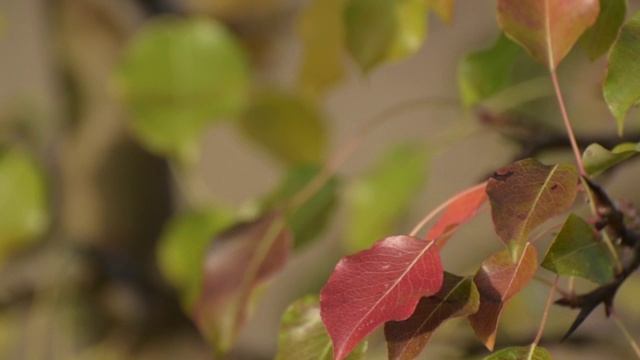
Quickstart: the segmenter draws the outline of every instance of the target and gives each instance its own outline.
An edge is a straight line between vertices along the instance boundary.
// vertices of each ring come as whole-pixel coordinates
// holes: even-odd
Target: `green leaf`
[[[595,22],[599,12],[599,4],[592,0],[565,0],[561,1],[551,0],[498,0],[498,21],[505,34],[521,45],[537,60],[546,65],[549,70],[554,70],[570,50],[583,32]]]
[[[353,252],[370,247],[377,240],[393,232],[393,227],[402,214],[406,211],[413,198],[423,185],[426,179],[429,155],[425,149],[416,145],[404,144],[391,149],[380,160],[366,175],[357,179],[347,188],[346,201],[347,221],[345,239],[345,243],[349,251]]]
[[[310,99],[315,99],[321,96],[332,86],[344,77],[344,68],[341,57],[345,34],[345,28],[343,16],[347,0],[314,0],[304,8],[297,22],[297,31],[302,42],[302,60],[298,75],[298,84],[303,93]]]
[[[275,157],[283,162],[291,165],[321,163],[326,151],[327,136],[324,120],[318,108],[295,94],[274,90],[264,90],[257,93],[247,111],[242,115],[239,124],[244,134],[250,139],[268,151]]]
[[[388,351],[388,358],[395,360],[407,360],[416,358],[423,350],[430,340],[436,329],[447,320],[456,317],[466,317],[478,311],[480,298],[478,291],[471,277],[461,277],[445,272],[442,287],[437,294],[427,297],[423,297],[418,304],[414,313],[405,321],[390,321],[386,323],[384,328]]]
[[[575,214],[570,214],[562,228],[556,236],[543,261],[541,266],[559,275],[578,276],[602,284],[606,283],[613,279],[615,264],[605,244],[596,238],[592,226]]]
[[[116,90],[128,106],[132,116],[130,125],[135,134],[149,149],[163,154],[184,157],[193,157],[197,151],[201,134],[206,127],[217,119],[237,114],[245,103],[249,76],[247,58],[235,38],[222,24],[210,19],[196,18],[159,17],[148,22],[136,35],[129,46],[117,71],[115,80]]]
[[[585,168],[589,175],[596,175],[640,152],[640,143],[623,143],[618,145],[609,151],[597,143],[595,143],[588,146],[584,152],[582,160]]]
[[[321,321],[318,297],[314,295],[310,295],[296,301],[289,306],[283,315],[280,327],[279,338],[279,347],[275,360],[333,360],[332,346],[331,341]],[[362,359],[367,349],[367,341],[362,341],[344,360],[357,360]]]
[[[235,219],[234,215],[228,211],[216,208],[209,208],[186,212],[173,217],[166,226],[161,236],[157,249],[157,258],[159,267],[165,277],[171,285],[178,289],[185,310],[191,311],[202,289],[205,253],[207,249],[211,244],[215,236],[228,227],[232,225]]]
[[[580,39],[580,43],[587,53],[590,59],[594,60],[607,52],[615,40],[619,30],[625,19],[627,7],[627,0],[600,0],[600,12],[594,25],[585,32]]]
[[[485,358],[485,360],[552,360],[551,356],[546,349],[542,348],[538,346],[533,347],[529,346],[527,347],[513,347],[501,350]]]
[[[492,47],[488,49],[474,52],[466,56],[460,63],[458,67],[458,83],[461,96],[464,105],[468,107],[473,106],[499,92],[505,89],[511,84],[512,74],[516,59],[522,55],[521,48],[508,39],[503,35],[501,35]]]
[[[549,219],[560,214],[569,208],[573,203],[577,192],[578,174],[575,168],[568,164],[560,164],[553,166],[546,166],[534,159],[525,159],[509,165],[495,172],[488,181],[487,190],[492,209],[492,217],[496,232],[507,245],[518,248],[523,244],[534,229]]]
[[[7,150],[0,150],[0,215],[0,262],[16,251],[31,245],[40,239],[48,229],[50,222],[50,217],[48,205],[48,189],[44,172],[32,157],[23,151],[12,149]]]
[[[618,126],[618,132],[622,135],[625,117],[632,106],[637,105],[640,101],[640,81],[636,80],[640,78],[640,63],[638,60],[640,57],[640,12],[633,16],[631,20],[621,28],[618,38],[609,55],[608,62],[608,69],[604,83],[604,97],[608,105],[610,110],[616,119]]]
[[[304,203],[287,214],[287,221],[293,233],[296,247],[304,245],[308,243],[321,233],[333,214],[338,198],[337,192],[338,188],[338,182],[336,178],[332,177],[312,196]],[[289,200],[308,184],[320,172],[320,167],[315,165],[302,165],[290,169],[279,189],[269,202],[277,201],[282,202]]]
[[[413,54],[419,50],[424,42],[427,34],[427,10],[423,0],[401,0],[395,7],[396,20],[395,22],[396,26],[394,39],[387,51],[386,59],[391,60],[403,59]]]

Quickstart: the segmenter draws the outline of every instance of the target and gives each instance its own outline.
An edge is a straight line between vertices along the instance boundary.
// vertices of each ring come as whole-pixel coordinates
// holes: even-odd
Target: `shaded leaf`
[[[276,274],[287,263],[293,238],[285,225],[285,221],[279,214],[268,214],[253,222],[240,224],[226,231],[216,238],[212,246],[205,255],[204,280],[202,291],[194,310],[194,317],[200,330],[213,345],[217,355],[221,356],[228,351],[249,315],[249,306],[258,286]]]
[[[341,56],[345,36],[344,21],[343,16],[347,0],[314,0],[304,8],[297,22],[297,30],[302,42],[302,59],[300,69],[298,73],[298,83],[304,94],[313,99],[322,96],[326,90],[343,78],[344,72]]]
[[[561,1],[549,0],[498,0],[498,21],[505,34],[524,47],[534,58],[547,66],[550,70],[554,70],[570,50],[583,32],[595,22],[599,12],[599,5],[597,0],[565,0]]]
[[[454,0],[422,0],[426,1],[427,7],[432,11],[443,21],[448,24],[452,23],[453,16],[454,4]]]
[[[322,232],[332,215],[338,200],[338,182],[336,178],[332,177],[307,201],[287,215],[287,221],[294,235],[295,247],[304,245],[311,241]],[[289,200],[308,184],[320,171],[320,167],[315,165],[302,165],[289,170],[283,182],[274,197],[276,201],[284,201]]]
[[[395,359],[407,360],[416,358],[428,343],[436,329],[449,318],[469,316],[478,310],[479,302],[479,294],[471,278],[467,277],[461,277],[445,272],[442,286],[439,292],[429,297],[425,297],[421,299],[412,315],[406,320],[398,322],[390,321],[385,324],[385,336],[387,343],[389,359]]]
[[[47,231],[50,221],[47,184],[43,170],[31,156],[19,150],[0,150],[0,215],[0,261],[2,261],[13,252],[33,244]]]
[[[573,204],[577,191],[577,185],[579,180],[577,172],[573,166],[568,164],[560,164],[552,166],[546,166],[534,159],[526,159],[511,164],[495,172],[488,181],[487,192],[491,203],[493,220],[496,232],[505,243],[516,247],[522,244],[534,229],[549,219],[564,212]]]
[[[479,208],[487,201],[486,188],[486,183],[484,183],[464,191],[456,196],[454,201],[447,206],[445,211],[439,219],[430,229],[425,238],[428,240],[434,240],[438,239],[437,244],[439,248],[443,247],[450,236],[440,238],[442,234],[451,230],[452,228],[457,227],[475,217],[478,213]]]
[[[598,144],[595,143],[588,146],[584,152],[582,160],[586,171],[590,175],[596,175],[640,152],[640,143],[627,143],[619,144],[610,151]]]
[[[587,53],[588,57],[592,60],[594,60],[606,53],[614,42],[617,36],[619,30],[625,19],[627,7],[626,0],[600,0],[600,11],[597,19],[594,25],[585,32],[580,39],[580,43]]]
[[[228,211],[216,208],[194,210],[180,214],[172,218],[166,226],[159,241],[157,249],[157,257],[159,268],[169,283],[178,289],[184,308],[191,311],[200,294],[202,287],[205,255],[208,248],[216,235],[231,225],[235,219],[234,215]]]
[[[527,243],[521,256],[515,261],[507,248],[493,255],[484,261],[481,267],[474,277],[474,281],[480,294],[480,306],[478,311],[469,317],[470,323],[477,336],[489,350],[493,350],[495,344],[497,328],[502,311],[507,302],[527,285],[533,277],[537,269],[537,253],[534,247]]]
[[[466,56],[460,63],[458,67],[458,85],[463,104],[468,107],[478,104],[478,103],[507,88],[511,83],[513,69],[516,61],[523,53],[519,46],[501,34],[498,39],[491,48],[471,53]]]
[[[640,63],[637,58],[640,58],[640,13],[636,13],[629,22],[622,27],[615,43],[608,57],[608,68],[604,83],[604,97],[608,105],[610,110],[616,119],[618,126],[618,132],[622,134],[626,115],[632,106],[637,105],[640,101]]]
[[[323,118],[318,108],[295,94],[276,90],[264,90],[255,95],[252,103],[240,119],[240,126],[245,135],[270,153],[276,158],[291,165],[314,163],[320,163],[325,155],[326,147],[326,130]]]
[[[552,358],[546,349],[542,348],[538,346],[533,347],[529,346],[527,347],[513,347],[505,349],[498,351],[491,355],[485,358],[485,360],[551,360]]]
[[[346,226],[345,243],[349,251],[355,251],[367,248],[377,239],[393,232],[393,227],[398,219],[406,210],[414,197],[425,181],[429,159],[429,155],[423,147],[411,144],[402,144],[391,149],[384,155],[369,173],[353,182],[347,189],[346,200],[347,221]]]
[[[278,352],[275,359],[278,360],[333,360],[332,348],[331,341],[321,321],[318,297],[314,295],[310,295],[296,301],[289,306],[283,315],[280,327]],[[349,360],[355,360],[362,359],[367,349],[367,341],[363,341],[344,359]]]
[[[150,149],[163,154],[194,157],[202,131],[211,123],[222,117],[234,115],[240,111],[246,100],[246,93],[249,77],[247,59],[236,39],[219,22],[202,18],[194,19],[167,17],[159,17],[150,21],[137,33],[127,50],[116,74],[116,89],[127,105],[132,114],[130,125],[137,137]]]
[[[543,261],[541,266],[559,275],[574,276],[582,277],[598,283],[607,283],[613,279],[615,263],[612,259],[606,245],[595,237],[594,230],[591,225],[575,214],[570,214],[562,228],[556,236]]]
[[[338,264],[320,294],[322,320],[332,340],[335,360],[342,360],[355,346],[380,325],[388,321],[397,321],[404,320],[411,316],[420,298],[433,295],[440,290],[443,280],[443,267],[434,241],[429,242],[410,236],[392,236],[379,241],[371,248],[343,258]]]
[[[427,35],[427,9],[423,0],[401,0],[395,5],[396,22],[395,36],[388,49],[386,59],[390,60],[401,59],[408,57],[420,49]]]

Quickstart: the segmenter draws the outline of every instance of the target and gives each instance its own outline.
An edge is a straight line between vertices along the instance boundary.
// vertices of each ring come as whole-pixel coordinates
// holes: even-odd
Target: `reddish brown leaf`
[[[450,318],[468,316],[476,312],[479,305],[479,293],[470,277],[461,277],[445,272],[443,285],[439,292],[433,296],[422,298],[412,316],[406,320],[398,322],[394,321],[385,323],[385,335],[388,347],[388,358],[396,360],[407,360],[416,358],[428,343],[436,329],[444,322]]]
[[[223,354],[229,350],[248,315],[249,304],[256,287],[271,277],[287,263],[292,243],[292,236],[286,227],[284,218],[278,214],[269,214],[253,222],[238,225],[220,235],[206,254],[204,276],[203,290],[194,310],[194,318],[201,331],[212,343],[218,355]]]
[[[443,272],[441,261],[434,241],[426,241],[410,236],[391,236],[379,241],[371,248],[346,257],[339,262],[320,295],[322,320],[332,340],[335,360],[342,360],[362,340],[380,325],[388,321],[398,321],[407,319],[413,313],[420,298],[437,293],[442,286]]]
[[[478,213],[479,207],[487,200],[486,189],[486,182],[463,192],[455,197],[455,200],[448,205],[444,213],[429,231],[426,236],[426,240],[434,240],[440,237],[441,235],[475,217]],[[438,240],[437,244],[440,249],[445,245],[450,236],[445,236]]]
[[[583,32],[595,22],[599,13],[599,0],[498,0],[498,21],[500,26],[507,35],[530,52],[532,56],[552,70],[558,65],[570,50]]]
[[[566,164],[561,164],[553,166],[546,166],[534,159],[525,159],[507,166],[495,172],[487,183],[487,193],[491,203],[493,220],[496,232],[504,242],[513,247],[521,246],[534,229],[549,219],[567,210],[573,203],[576,195],[579,178],[577,172],[573,166]]]
[[[538,267],[537,258],[537,253],[534,247],[527,243],[521,257],[514,262],[510,251],[506,249],[495,254],[484,261],[481,267],[474,277],[474,281],[480,293],[480,306],[478,312],[469,317],[472,327],[477,335],[489,350],[493,350],[495,343],[496,333],[499,320],[502,311],[507,302],[527,285],[534,275]]]

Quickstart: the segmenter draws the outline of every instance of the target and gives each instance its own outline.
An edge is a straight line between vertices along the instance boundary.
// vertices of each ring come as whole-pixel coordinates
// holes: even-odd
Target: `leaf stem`
[[[557,74],[555,68],[550,71],[551,77],[556,96],[558,103],[563,119],[564,123],[567,133],[576,161],[580,174],[584,176],[588,176],[583,164],[582,159],[581,153],[570,121],[568,115],[565,104],[559,84]]]
[[[542,337],[543,331],[545,327],[553,300],[553,298],[557,285],[560,276],[556,276],[552,284],[550,292],[547,301],[538,332],[535,339],[531,345],[531,349],[530,354],[532,354],[535,348],[539,343]]]
[[[612,312],[611,316],[612,316],[615,322],[633,349],[635,354],[636,355],[639,360],[640,358],[640,348],[637,343],[633,338],[628,330],[622,321],[617,314],[618,313]]]

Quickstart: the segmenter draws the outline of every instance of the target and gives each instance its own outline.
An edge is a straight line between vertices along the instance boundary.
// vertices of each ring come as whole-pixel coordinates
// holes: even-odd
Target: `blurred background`
[[[530,135],[563,136],[560,118],[544,69],[526,60],[519,61],[514,77],[527,85],[509,88],[469,107],[463,103],[458,85],[459,63],[468,53],[491,47],[498,36],[494,1],[456,2],[450,22],[441,14],[419,15],[426,41],[419,37],[410,54],[371,61],[348,55],[345,49],[334,47],[330,4],[321,12],[321,1],[283,0],[0,0],[0,218],[0,278],[0,359],[210,359],[213,349],[194,323],[191,310],[201,285],[203,256],[214,236],[236,221],[254,220],[292,194],[350,144],[356,145],[329,183],[328,194],[315,200],[326,219],[316,223],[312,215],[310,242],[298,245],[282,268],[260,291],[250,317],[230,347],[229,359],[272,359],[277,352],[280,317],[293,300],[319,291],[341,256],[369,246],[380,236],[409,232],[427,212],[457,192],[484,180],[492,171],[520,157],[536,155],[544,161],[573,161],[566,143],[532,149],[526,147]],[[615,125],[600,97],[605,59],[591,62],[576,48],[559,69],[570,114],[582,139],[615,139]],[[554,308],[543,343],[559,359],[631,358],[632,353],[620,330],[598,310],[570,340],[558,344],[576,312]],[[463,275],[472,275],[482,260],[500,248],[486,212],[454,238],[443,252],[445,269]],[[496,347],[528,344],[535,335],[549,287],[536,281],[507,308]],[[487,354],[463,320],[450,322],[438,332],[424,359],[481,358]],[[629,162],[625,167],[601,178],[612,196],[637,202],[638,162]],[[632,277],[617,298],[618,311],[635,338],[640,338],[639,280]],[[366,359],[384,359],[386,354],[379,334],[373,336]],[[639,130],[636,113],[627,130],[632,139]],[[212,53],[218,47],[225,50],[224,58]],[[336,60],[339,65],[335,74],[328,68]],[[628,13],[639,10],[635,2]]]

